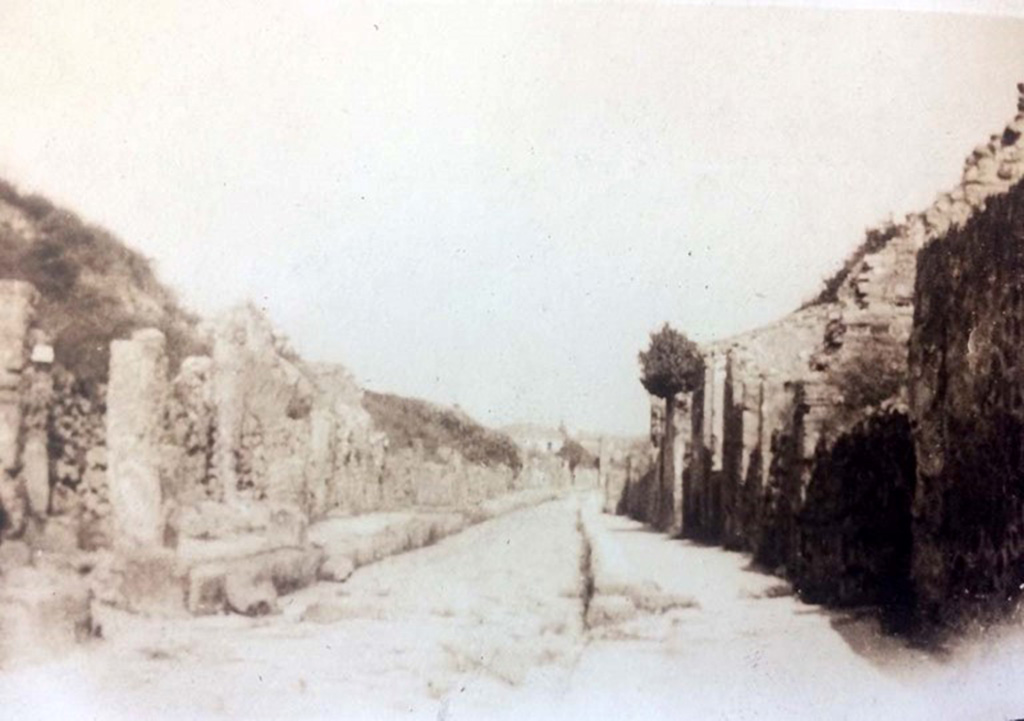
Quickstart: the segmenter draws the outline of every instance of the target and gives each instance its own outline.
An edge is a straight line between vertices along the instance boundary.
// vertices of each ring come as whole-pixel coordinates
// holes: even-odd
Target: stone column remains
[[[212,390],[215,418],[215,432],[212,464],[215,478],[220,487],[223,500],[227,503],[238,497],[238,450],[241,444],[245,404],[243,385],[244,356],[249,335],[243,309],[231,312],[217,327],[213,350]]]
[[[687,436],[685,430],[691,425],[689,410],[692,399],[687,395],[681,395],[676,403],[676,415],[674,443],[671,450],[673,457],[673,476],[671,480],[673,493],[672,521],[670,531],[673,536],[681,532],[683,527],[684,500],[683,474],[685,466]]]
[[[120,340],[112,342],[106,413],[109,492],[113,518],[115,545],[124,548],[162,546],[164,530],[163,496],[161,485],[161,447],[165,436],[164,414],[169,392],[168,373],[164,334],[154,329],[135,331],[130,340]]]
[[[28,335],[33,320],[37,294],[33,286],[25,281],[0,281],[0,508],[4,510],[6,528],[1,530],[17,533],[24,527],[26,509],[24,489],[20,487],[19,474],[22,462],[24,398],[23,375],[28,359]]]
[[[728,355],[724,353],[716,353],[713,357],[713,363],[711,377],[713,398],[712,399],[712,418],[713,424],[711,429],[713,454],[712,459],[712,470],[720,472],[723,468],[723,448],[725,436],[725,422],[727,409],[725,407],[725,389],[727,378],[727,371]]]
[[[762,404],[763,384],[759,378],[749,376],[740,384],[740,396],[742,404],[742,435],[743,447],[741,461],[739,482],[743,483],[747,479],[751,455],[759,446],[761,442],[762,424]]]
[[[49,511],[51,489],[50,478],[50,463],[48,447],[48,418],[53,399],[53,380],[50,367],[54,359],[53,347],[45,342],[45,338],[40,331],[34,331],[31,355],[31,368],[26,369],[25,378],[29,381],[23,384],[26,396],[23,400],[23,442],[21,472],[31,511],[36,517],[45,517]]]

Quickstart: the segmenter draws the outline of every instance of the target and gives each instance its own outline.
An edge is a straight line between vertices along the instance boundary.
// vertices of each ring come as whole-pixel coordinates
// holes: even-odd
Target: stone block
[[[187,598],[186,603],[188,612],[194,615],[210,615],[222,612],[227,605],[226,586],[227,568],[222,564],[205,564],[191,569],[188,576]]]
[[[224,589],[225,600],[229,609],[238,614],[249,616],[263,616],[275,612],[277,608],[277,592],[273,583],[268,579],[242,572],[228,573],[225,580]]]
[[[35,344],[31,351],[30,358],[30,362],[45,365],[53,364],[55,358],[53,346],[48,344]]]
[[[259,615],[276,610],[276,597],[314,584],[325,561],[324,552],[318,547],[281,548],[240,558],[235,558],[197,565],[189,569],[186,590],[187,596],[186,607],[193,615],[206,615],[228,609],[247,615]]]
[[[209,539],[179,538],[176,550],[180,561],[188,566],[218,561],[234,560],[250,557],[282,547],[271,542],[261,533],[247,533],[224,538]]]
[[[21,475],[24,480],[30,511],[37,517],[43,517],[47,514],[50,497],[49,463],[46,436],[32,431],[26,441],[22,453],[22,470]]]
[[[90,605],[91,597],[88,587],[77,574],[59,572],[55,570],[26,567],[5,574],[0,585],[0,667],[16,663],[39,662],[60,656],[91,636],[92,628]]]
[[[22,414],[19,399],[12,393],[10,398],[4,398],[4,394],[0,390],[0,472],[14,470],[17,465],[17,453],[20,436]]]
[[[165,549],[143,549],[133,552],[123,552],[115,563],[114,575],[116,579],[118,603],[130,611],[157,616],[170,616],[181,615],[185,612],[186,581],[173,552]]]
[[[342,582],[346,580],[351,576],[355,569],[355,564],[352,558],[346,555],[332,555],[327,558],[321,567],[319,573],[319,579],[324,581],[333,582]]]

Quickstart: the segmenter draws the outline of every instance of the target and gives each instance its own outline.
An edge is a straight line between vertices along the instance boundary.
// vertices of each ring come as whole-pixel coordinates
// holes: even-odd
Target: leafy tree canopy
[[[648,392],[660,398],[669,398],[681,392],[689,392],[695,390],[701,382],[704,369],[703,358],[697,345],[683,334],[665,323],[659,331],[651,334],[650,344],[646,351],[640,351],[639,358],[641,369],[641,383]]]
[[[596,467],[598,459],[595,455],[587,450],[582,444],[575,440],[570,438],[566,438],[562,446],[556,455],[569,463],[570,471],[574,471],[578,467]]]

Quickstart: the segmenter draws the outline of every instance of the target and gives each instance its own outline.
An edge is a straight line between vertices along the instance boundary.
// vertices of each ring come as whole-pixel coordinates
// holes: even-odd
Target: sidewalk
[[[631,600],[632,610],[601,616],[592,611],[591,640],[577,667],[566,700],[566,716],[629,719],[929,719],[1015,718],[1024,714],[1024,687],[1019,683],[1024,667],[1024,639],[1019,631],[987,645],[966,641],[947,657],[929,656],[881,633],[870,614],[834,611],[801,602],[781,579],[748,569],[749,556],[670,538],[633,521],[588,510],[583,523],[591,544],[595,594],[591,604],[600,607],[602,597]],[[650,598],[676,600],[668,604],[645,603]],[[1002,697],[992,698],[992,689],[1001,689]]]

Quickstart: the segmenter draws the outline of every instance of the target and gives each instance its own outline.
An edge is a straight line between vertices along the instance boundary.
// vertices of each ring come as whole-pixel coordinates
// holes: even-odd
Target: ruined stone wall
[[[488,466],[470,463],[454,450],[442,449],[438,460],[427,458],[427,454],[415,449],[403,449],[385,454],[379,482],[380,494],[374,510],[388,510],[413,507],[458,507],[474,504],[523,487],[549,487],[548,468],[541,474],[539,463],[531,463],[519,473],[504,465]]]
[[[215,324],[211,388],[214,412],[213,473],[223,501],[229,502],[239,497],[305,506],[318,500],[305,498],[307,461],[320,459],[325,449],[311,447],[315,385],[302,367],[282,355],[279,341],[267,320],[252,307],[246,306],[232,311]]]
[[[685,514],[683,526],[684,535],[725,543],[729,547],[755,550],[759,546],[764,518],[764,508],[772,478],[771,469],[791,466],[793,461],[774,458],[781,434],[793,431],[793,418],[801,404],[796,402],[795,388],[815,376],[809,360],[827,325],[828,309],[814,307],[792,315],[776,323],[708,346],[705,351],[706,368],[704,385],[692,395],[691,442],[683,477]]]
[[[67,550],[81,546],[87,548],[103,545],[109,536],[110,507],[107,493],[103,388],[91,392],[56,362],[49,340],[34,324],[35,290],[23,281],[0,281],[0,461],[4,470],[0,485],[0,536],[15,538],[28,546],[50,550]]]
[[[368,414],[360,406],[361,392],[348,372],[332,364],[307,364],[288,351],[267,320],[254,308],[247,306],[233,310],[212,325],[213,358],[187,358],[173,384],[168,407],[171,444],[178,456],[173,493],[183,504],[206,499],[229,503],[236,500],[257,501],[292,506],[315,518],[340,507],[358,513],[386,505],[380,478],[384,461],[385,439],[373,430]]]
[[[705,382],[687,399],[692,410],[682,477],[684,535],[751,550],[762,563],[785,572],[810,599],[842,603],[875,602],[904,614],[914,595],[910,582],[910,549],[913,544],[915,582],[923,605],[946,609],[952,597],[1004,602],[1021,583],[1020,505],[1013,488],[1021,434],[1016,414],[1021,396],[1015,356],[1021,270],[1014,243],[1023,235],[1013,211],[1021,190],[1010,188],[1024,174],[1023,115],[967,158],[961,184],[922,213],[872,231],[823,298],[773,325],[705,346]],[[660,488],[653,472],[628,487],[623,509],[642,520]],[[916,447],[911,443],[907,399],[912,370]],[[987,413],[977,434],[971,424],[976,407]],[[912,360],[907,360],[912,329],[915,341]],[[912,517],[919,519],[910,544]],[[653,447],[661,441],[652,425]],[[661,409],[653,401],[652,420]]]
[[[911,351],[911,408],[916,421],[918,484],[914,505],[915,514],[913,575],[923,615],[933,621],[952,622],[963,616],[1003,611],[1015,603],[1024,582],[1024,366],[1020,361],[1024,328],[1024,184],[1019,183],[1003,195],[989,199],[983,211],[933,241],[920,253],[917,291],[917,307]],[[1017,165],[1011,176],[1019,176],[1023,152],[1013,145]],[[1013,132],[1024,129],[1019,117]]]
[[[75,534],[79,547],[90,549],[109,545],[112,537],[111,510],[107,478],[105,386],[91,388],[78,382],[70,373],[59,366],[54,366],[49,384],[48,413],[48,454],[50,495],[48,525],[62,524],[65,535]]]
[[[940,196],[928,211],[868,234],[867,250],[839,289],[824,340],[811,362],[820,373],[803,387],[807,410],[804,420],[803,454],[815,454],[806,478],[813,478],[814,498],[809,500],[806,482],[802,486],[795,550],[785,560],[798,587],[810,594],[840,602],[871,598],[892,609],[906,605],[909,594],[905,565],[912,517],[905,505],[910,483],[906,477],[913,462],[905,427],[893,418],[906,413],[909,375],[920,373],[921,344],[912,363],[908,359],[908,347],[917,312],[915,336],[920,336],[921,315],[937,316],[927,303],[966,280],[959,276],[937,288],[933,280],[935,256],[920,249],[950,233],[956,233],[986,208],[987,201],[1005,193],[1024,171],[1018,148],[1024,117],[1020,115],[1001,133],[967,157],[960,186]],[[942,313],[952,312],[952,323],[970,323],[971,308],[946,306]],[[845,524],[824,522],[835,509],[842,509]],[[917,403],[910,412],[920,430],[922,407]],[[887,518],[888,535],[876,532],[879,518]],[[926,546],[915,543],[915,553],[927,555]],[[861,503],[867,493],[874,504]]]
[[[362,406],[362,391],[340,365],[305,363],[286,348],[265,318],[252,307],[241,307],[209,325],[214,356],[185,358],[175,378],[168,378],[162,339],[158,331],[142,331],[114,344],[106,413],[110,486],[115,520],[124,515],[115,534],[139,544],[191,547],[214,540],[220,525],[229,536],[237,526],[251,536],[259,519],[303,519],[303,523],[332,516],[423,507],[466,507],[521,488],[569,486],[568,473],[559,459],[555,468],[532,462],[521,470],[470,463],[452,449],[442,449],[438,458],[428,458],[421,448],[391,449]]]
[[[607,512],[619,512],[675,535],[681,532],[684,521],[685,477],[684,472],[686,457],[690,443],[692,402],[689,394],[678,394],[673,405],[674,441],[671,449],[663,448],[665,426],[666,400],[650,395],[649,443],[644,452],[628,451],[614,462],[609,455],[602,458],[592,484],[603,488]],[[672,454],[672,462],[675,472],[671,478],[665,476],[662,467],[667,453]],[[581,487],[592,482],[580,477],[582,472],[578,469],[576,485]]]
[[[812,602],[826,602],[845,605],[877,604],[883,608],[889,621],[904,622],[913,598],[910,585],[911,533],[911,506],[916,480],[915,453],[906,408],[894,406],[863,420],[841,436],[834,444],[818,447],[810,480],[797,519],[800,546],[792,557],[791,575],[797,580],[803,598]]]

